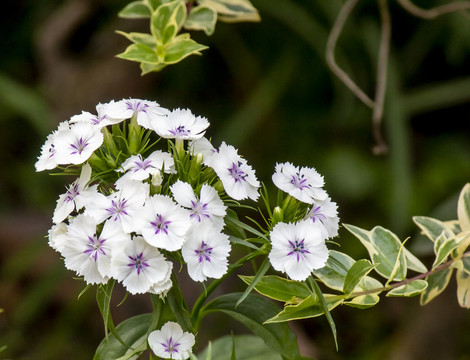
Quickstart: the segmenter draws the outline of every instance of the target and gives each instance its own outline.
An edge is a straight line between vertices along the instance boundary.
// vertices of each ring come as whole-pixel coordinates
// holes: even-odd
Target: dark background
[[[141,76],[137,64],[115,58],[129,43],[113,31],[147,31],[147,21],[118,19],[117,13],[128,1],[94,0],[3,1],[0,23],[0,159],[0,309],[0,345],[9,347],[0,356],[13,359],[90,359],[104,332],[92,289],[76,300],[85,285],[64,268],[61,257],[47,246],[46,236],[57,197],[63,192],[66,179],[35,172],[34,165],[42,144],[59,122],[83,111],[95,112],[96,103],[131,97],[156,101],[168,108],[183,107],[208,118],[211,123],[208,133],[216,147],[222,140],[237,147],[269,187],[275,163],[289,161],[297,165],[315,167],[325,178],[327,191],[339,207],[341,221],[368,229],[378,224],[391,229],[403,239],[411,235],[408,245],[429,266],[433,260],[427,241],[420,239],[410,216],[425,215],[447,220],[456,218],[456,198],[470,176],[470,15],[462,13],[448,15],[429,21],[413,17],[391,0],[392,42],[383,131],[390,149],[387,155],[374,156],[370,111],[327,69],[324,53],[328,33],[343,2],[338,0],[252,0],[261,13],[262,23],[218,24],[212,37],[192,32],[194,39],[210,47],[201,57],[193,56],[158,73]],[[294,322],[304,354],[323,359],[470,359],[470,318],[467,311],[458,307],[453,279],[446,292],[427,306],[420,308],[418,299],[383,299],[376,307],[365,311],[344,307],[334,310],[340,347],[337,353],[325,318]],[[380,27],[376,1],[362,0],[348,22],[338,44],[337,61],[371,97],[374,90]],[[113,310],[117,322],[151,307],[146,296],[136,296]],[[338,240],[342,250],[357,258],[367,256],[359,242],[341,228]],[[203,341],[227,333],[225,319],[212,319],[210,330],[202,337]],[[428,8],[446,1],[416,0],[417,5]],[[225,290],[244,289],[240,281],[235,279]],[[117,304],[125,295],[119,288],[114,297]],[[246,331],[235,324],[236,331]]]

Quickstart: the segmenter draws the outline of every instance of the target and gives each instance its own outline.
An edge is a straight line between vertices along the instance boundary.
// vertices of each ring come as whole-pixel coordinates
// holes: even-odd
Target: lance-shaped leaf
[[[361,259],[354,263],[348,271],[346,275],[343,287],[343,291],[346,296],[353,292],[356,287],[359,283],[375,266],[371,264],[369,260],[365,259]]]
[[[344,302],[345,305],[356,308],[362,309],[366,309],[372,307],[378,303],[380,299],[378,295],[373,293],[374,294],[367,294],[358,296],[347,302]]]
[[[150,18],[151,14],[151,10],[150,9],[147,5],[145,1],[133,1],[124,7],[118,14],[119,17],[124,18],[132,19],[143,18]]]
[[[275,304],[264,298],[250,294],[235,310],[235,305],[242,293],[233,293],[218,297],[207,304],[203,309],[201,313],[203,315],[214,312],[221,312],[226,314],[245,325],[255,334],[262,338],[266,344],[281,354],[287,359],[296,359],[300,358],[300,353],[298,348],[296,336],[285,323],[273,324],[265,324],[265,321],[273,317],[279,312],[279,308]]]
[[[418,279],[408,283],[395,288],[389,291],[386,295],[388,297],[410,297],[418,295],[424,291],[428,287],[428,283],[424,280]]]
[[[163,4],[156,9],[151,18],[151,33],[156,39],[158,44],[165,45],[169,43],[174,39],[186,20],[187,15],[185,2],[181,0],[177,0],[169,3]]]
[[[460,226],[462,231],[470,231],[470,183],[467,183],[462,190],[459,196],[458,203],[457,213]]]
[[[211,7],[207,5],[200,5],[192,8],[184,25],[185,29],[194,30],[201,30],[205,32],[209,36],[213,34],[217,20],[217,12]]]
[[[459,244],[455,238],[453,238],[447,239],[444,233],[441,236],[436,239],[435,245],[439,245],[437,249],[435,249],[436,253],[436,258],[433,264],[432,270],[433,269],[434,269],[445,261],[446,261],[451,252],[456,248]]]
[[[156,49],[157,45],[155,38],[151,35],[146,33],[141,33],[135,32],[127,33],[120,31],[116,31],[116,33],[121,35],[125,37],[129,40],[134,43],[141,43],[153,49]]]
[[[324,309],[319,300],[317,296],[310,295],[299,303],[292,305],[286,305],[283,311],[279,312],[277,315],[266,321],[266,323],[271,323],[286,322],[290,321],[316,317],[320,316],[324,314]],[[341,296],[329,294],[323,294],[324,298],[329,310],[332,310],[343,302],[344,298]]]
[[[117,57],[123,59],[133,61],[150,64],[155,64],[159,62],[159,59],[157,55],[156,50],[144,44],[140,43],[135,43],[130,45],[129,45],[123,53],[117,55]]]
[[[219,20],[227,22],[254,21],[261,21],[258,12],[249,0],[199,0],[199,3],[205,5],[209,6],[216,10],[218,14]]]
[[[278,301],[287,302],[294,301],[299,302],[310,296],[310,293],[303,283],[273,275],[269,275],[267,276],[263,276],[255,286],[255,290],[262,295]],[[253,283],[254,276],[239,276],[243,281],[249,285]],[[297,297],[301,300],[296,300]]]
[[[431,241],[435,242],[438,237],[443,233],[444,233],[447,238],[451,238],[454,234],[452,232],[445,223],[444,223],[439,220],[430,217],[420,216],[414,216],[413,219],[414,222]]]
[[[313,271],[313,274],[317,277],[329,288],[339,291],[343,291],[344,284],[348,271],[355,262],[356,261],[346,254],[334,250],[330,250],[328,259],[326,264],[323,268]],[[354,291],[358,292],[382,288],[383,286],[381,283],[372,277],[366,276],[358,284]]]
[[[102,340],[96,351],[93,360],[115,360],[121,358],[129,358],[135,351],[139,351],[144,343],[145,346],[142,350],[146,349],[146,343],[147,330],[151,321],[151,314],[141,314],[125,320],[116,327],[116,331],[127,346],[124,345],[112,334]]]
[[[463,271],[457,271],[456,277],[457,279],[457,294],[459,305],[464,308],[470,308],[470,275]]]
[[[164,64],[174,64],[191,55],[200,55],[200,51],[207,49],[208,47],[204,45],[198,43],[191,39],[177,38],[166,46],[165,45],[164,56]]]
[[[426,278],[427,284],[428,282],[428,287],[421,293],[420,304],[423,305],[427,304],[445,290],[450,280],[453,270],[452,268],[447,268],[440,271],[438,271],[430,275]]]
[[[253,277],[251,282],[243,294],[237,302],[236,307],[245,300],[249,293],[250,294],[253,289],[262,279],[265,274],[269,269],[271,265],[269,261],[269,258],[266,257],[255,276]]]

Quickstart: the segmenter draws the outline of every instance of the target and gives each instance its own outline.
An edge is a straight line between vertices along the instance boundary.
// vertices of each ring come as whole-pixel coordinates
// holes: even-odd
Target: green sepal
[[[374,293],[370,294],[360,295],[347,302],[344,302],[345,305],[356,308],[362,309],[366,309],[374,306],[378,303],[380,299],[378,295]]]
[[[409,297],[416,296],[420,294],[428,287],[428,283],[424,280],[418,279],[408,283],[395,288],[389,291],[386,295],[388,297]]]
[[[453,270],[452,268],[448,268],[438,271],[428,276],[426,279],[428,286],[421,294],[420,303],[421,305],[425,305],[436,297],[445,290],[450,280]]]
[[[273,275],[268,275],[261,278],[254,287],[256,291],[262,295],[272,299],[284,302],[289,302],[298,303],[310,296],[310,292],[303,283]],[[248,285],[252,284],[254,276],[246,276],[240,275],[239,277]]]
[[[213,34],[217,20],[217,13],[212,7],[205,5],[200,5],[192,8],[184,25],[184,29],[195,30],[201,30],[205,32],[205,34],[209,36]]]

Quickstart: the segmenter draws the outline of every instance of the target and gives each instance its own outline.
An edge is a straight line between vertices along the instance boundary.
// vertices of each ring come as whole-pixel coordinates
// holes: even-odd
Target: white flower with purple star
[[[339,220],[336,203],[331,201],[332,200],[328,197],[323,201],[318,201],[313,204],[307,215],[307,219],[310,219],[313,223],[317,223],[324,227],[328,234],[329,239],[338,235]]]
[[[121,282],[131,294],[145,293],[151,291],[152,287],[163,282],[168,278],[168,274],[172,268],[172,263],[166,260],[162,254],[155,247],[150,246],[142,237],[138,236],[122,244],[118,252],[117,250],[112,259],[112,273],[114,278]]]
[[[205,129],[210,125],[206,118],[193,115],[189,109],[175,109],[169,113],[161,121],[153,123],[153,130],[159,135],[164,138],[168,138],[186,140],[193,140],[201,138],[205,134]]]
[[[235,200],[242,200],[248,198],[253,200],[257,200],[259,196],[258,189],[260,187],[260,183],[256,178],[254,170],[247,164],[246,160],[239,155],[234,147],[223,142],[220,147],[218,153],[215,153],[211,159],[211,166],[221,180],[227,194]]]
[[[227,272],[228,263],[227,259],[231,249],[229,238],[227,235],[222,233],[210,223],[200,223],[192,226],[188,233],[188,238],[182,248],[182,255],[187,264],[190,277],[195,281],[203,282],[208,278],[220,278]]]
[[[195,343],[195,338],[193,334],[188,332],[184,332],[178,323],[174,322],[166,322],[160,330],[156,330],[151,332],[148,337],[148,342],[150,347],[157,357],[167,359],[184,360],[190,357],[192,352],[192,348]]]
[[[84,111],[80,114],[72,116],[69,123],[76,123],[83,122],[90,123],[98,128],[102,128],[109,125],[113,125],[122,122],[126,117],[117,118],[113,118],[109,116],[106,111],[109,104],[115,104],[113,100],[111,103],[107,104],[98,104],[96,107],[97,115],[92,114],[89,112]]]
[[[36,163],[35,162],[35,167],[37,172],[45,170],[49,170],[54,169],[58,165],[56,157],[56,146],[54,142],[56,138],[62,136],[64,131],[70,128],[69,122],[65,121],[58,124],[58,129],[49,134],[44,144],[41,149],[41,153]]]
[[[190,184],[179,180],[170,187],[170,189],[176,202],[182,206],[189,209],[190,213],[190,218],[196,223],[209,221],[213,223],[216,228],[220,230],[224,227],[224,217],[226,214],[226,208],[215,189],[207,184],[203,184],[200,190],[200,197],[196,196]]]
[[[177,204],[168,196],[156,194],[147,200],[139,216],[140,220],[139,231],[147,242],[153,246],[170,251],[180,250],[185,239],[187,231],[191,225],[191,221],[189,216],[189,212]]]
[[[80,164],[86,161],[96,149],[100,147],[103,142],[103,135],[100,130],[100,129],[87,122],[79,122],[74,124],[68,129],[61,132],[61,136],[56,137],[54,141],[55,149],[55,156],[58,164]]]
[[[326,199],[327,195],[326,191],[322,188],[324,184],[323,177],[313,168],[304,167],[300,168],[288,163],[276,164],[275,171],[272,177],[272,180],[277,187],[300,201],[311,204],[315,201],[321,201]]]
[[[97,184],[90,187],[87,185],[90,180],[92,170],[90,164],[83,164],[80,177],[69,186],[65,194],[60,195],[53,215],[53,221],[56,225],[64,220],[75,210],[79,210],[87,204],[90,200],[98,195],[97,188]]]
[[[125,171],[127,176],[134,180],[142,180],[146,179],[151,175],[157,172],[163,171],[166,173],[175,173],[174,159],[171,154],[157,150],[152,153],[144,160],[140,154],[132,156],[122,163],[122,171]]]
[[[136,217],[147,199],[149,195],[149,184],[143,183],[139,181],[130,180],[121,182],[116,186],[119,190],[108,196],[99,193],[90,200],[86,207],[85,213],[93,217],[98,224],[108,219],[122,228],[124,232],[129,233],[136,231]]]
[[[85,281],[90,284],[100,283],[104,284],[108,281],[112,274],[110,265],[113,252],[120,247],[120,244],[130,239],[128,235],[123,232],[120,228],[109,222],[105,223],[100,234],[97,234],[97,228],[95,220],[91,217],[82,214],[71,220],[69,227],[68,225],[67,240],[62,245],[61,253],[65,260],[65,265],[68,269],[76,271],[78,275],[83,276]]]
[[[143,127],[148,129],[152,129],[154,123],[159,123],[162,119],[169,111],[162,107],[161,108],[157,102],[137,99],[124,99],[117,102],[106,103],[104,111],[107,116],[118,119],[121,118],[127,119],[136,116],[137,123]]]
[[[271,263],[274,269],[286,273],[292,280],[301,281],[306,280],[312,271],[324,267],[328,258],[328,250],[325,243],[327,235],[323,228],[309,221],[304,221],[297,223],[280,223],[276,224],[270,234],[272,248],[269,257]]]

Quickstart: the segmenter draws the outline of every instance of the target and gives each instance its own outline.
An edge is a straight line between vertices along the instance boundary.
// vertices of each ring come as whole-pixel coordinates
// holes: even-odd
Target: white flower
[[[87,185],[90,179],[92,170],[90,165],[88,163],[83,165],[81,172],[80,177],[67,188],[67,192],[59,196],[53,217],[53,222],[57,224],[63,221],[73,210],[79,210],[83,207],[93,198],[97,195],[97,185],[89,187]]]
[[[223,142],[220,147],[218,153],[215,153],[211,159],[212,167],[222,182],[222,183],[227,194],[235,200],[242,200],[248,198],[253,200],[257,200],[259,196],[258,189],[260,185],[259,181],[256,178],[254,170],[247,164],[246,160],[239,155],[234,147]]]
[[[286,273],[292,280],[302,281],[308,278],[312,270],[323,268],[328,258],[328,250],[325,244],[327,235],[322,228],[308,221],[304,221],[295,224],[277,223],[270,234],[272,249],[269,255],[270,261],[274,269]]]
[[[83,276],[85,281],[90,284],[101,283],[106,283],[111,275],[111,258],[114,251],[121,246],[119,244],[129,239],[129,236],[124,233],[120,228],[109,222],[106,222],[99,236],[97,234],[96,221],[91,217],[81,214],[71,221],[68,227],[67,237],[67,241],[62,244],[62,249],[61,253],[65,259],[65,265],[68,269],[76,271],[79,275]]]
[[[159,123],[168,112],[168,110],[162,107],[156,102],[137,99],[123,99],[123,100],[106,104],[104,112],[111,118],[121,119],[120,118],[128,119],[135,115],[138,124],[148,129],[152,129],[154,123]]]
[[[100,223],[107,219],[121,227],[125,233],[130,233],[136,230],[136,218],[149,195],[149,184],[139,182],[141,181],[128,180],[121,182],[116,186],[119,190],[107,197],[99,193],[89,201],[85,213],[95,218],[96,222]]]
[[[153,331],[149,334],[148,341],[149,345],[152,350],[158,357],[168,359],[183,360],[190,357],[195,342],[195,338],[192,333],[184,332],[177,322],[166,322],[160,330]]]
[[[159,248],[171,251],[179,250],[184,242],[187,231],[191,225],[191,221],[189,217],[189,212],[178,205],[168,196],[157,194],[150,198],[146,203],[140,214],[141,224],[140,222],[139,231],[147,242],[151,245]]]
[[[190,218],[196,223],[208,221],[213,222],[216,228],[220,230],[224,227],[224,223],[223,219],[226,214],[226,208],[215,189],[209,185],[205,184],[202,185],[199,198],[195,194],[190,184],[179,180],[170,187],[170,188],[174,198],[183,207],[190,209]]]
[[[323,201],[315,202],[310,210],[307,215],[307,219],[310,219],[313,223],[317,223],[324,227],[327,233],[329,238],[334,237],[338,235],[339,220],[336,203],[331,201],[329,197]]]
[[[226,273],[228,265],[228,256],[231,249],[229,238],[226,234],[221,233],[218,229],[214,228],[210,223],[201,223],[193,225],[188,233],[188,238],[182,248],[182,254],[184,259],[187,263],[189,276],[195,281],[204,281],[208,278],[220,278]]]
[[[213,147],[213,146],[207,138],[201,136],[201,138],[194,140],[189,143],[189,147],[191,155],[197,156],[197,154],[201,154],[203,158],[203,163],[207,166],[211,166],[212,168],[212,163],[211,159],[212,159],[214,154],[218,154],[219,150]]]
[[[112,259],[112,269],[113,277],[122,283],[131,294],[145,293],[151,291],[152,287],[166,281],[168,274],[172,268],[172,263],[165,260],[164,256],[154,247],[149,245],[142,237],[138,236],[122,244],[120,251],[116,251]]]
[[[277,187],[297,199],[303,202],[312,204],[315,201],[321,201],[326,199],[327,195],[326,191],[322,189],[324,182],[323,177],[313,168],[304,167],[300,168],[288,163],[284,163],[282,164],[276,164],[275,171],[272,177],[272,180]]]
[[[58,165],[56,157],[56,146],[54,142],[56,138],[61,136],[64,130],[69,130],[69,123],[66,121],[60,123],[57,130],[49,134],[44,144],[41,149],[41,153],[36,163],[35,162],[35,167],[37,172],[45,170],[50,170],[54,168]]]
[[[48,232],[48,240],[49,238],[48,244],[56,251],[61,252],[63,248],[63,244],[67,241],[67,224],[63,222],[61,222],[61,223],[53,225],[49,231]]]
[[[79,122],[72,125],[71,128],[63,131],[54,139],[55,151],[56,151],[55,156],[58,164],[80,164],[86,161],[96,149],[100,147],[103,142],[103,135],[98,127],[93,126],[91,123],[83,122]]]
[[[96,107],[97,115],[94,115],[88,112],[83,111],[81,114],[72,116],[69,123],[74,123],[83,122],[90,123],[98,128],[102,128],[109,125],[113,125],[122,122],[126,117],[116,118],[112,118],[106,113],[108,105],[113,105],[114,101],[107,104],[98,104]]]
[[[199,117],[194,116],[189,109],[175,109],[160,121],[153,123],[153,130],[159,135],[164,138],[170,138],[186,140],[193,140],[201,138],[204,134],[206,128],[210,125],[206,118],[198,116]]]
[[[175,173],[174,160],[171,155],[171,154],[158,150],[151,153],[144,161],[140,154],[129,157],[121,166],[124,171],[128,172],[130,178],[134,180],[142,180],[146,179],[151,175],[157,172],[164,170],[165,173]]]

